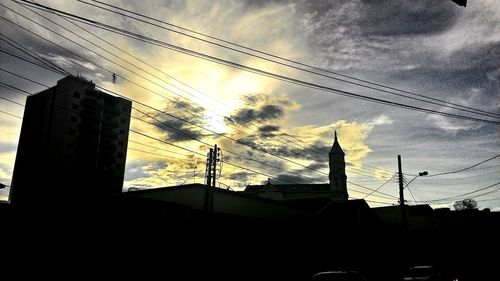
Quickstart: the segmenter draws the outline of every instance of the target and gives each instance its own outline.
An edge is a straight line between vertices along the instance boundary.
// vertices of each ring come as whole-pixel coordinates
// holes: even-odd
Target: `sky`
[[[412,181],[405,190],[405,199],[411,204],[431,203],[433,207],[452,207],[456,200],[475,198],[480,209],[500,210],[500,156],[500,135],[499,124],[459,119],[375,103],[287,82],[215,63],[30,8],[39,15],[12,1],[0,0],[1,31],[0,76],[1,83],[34,93],[44,90],[43,86],[23,79],[13,73],[48,86],[54,86],[63,76],[18,59],[5,52],[35,60],[7,43],[6,37],[74,75],[80,74],[100,86],[150,106],[135,103],[131,128],[153,138],[146,137],[130,132],[124,187],[144,189],[203,182],[208,145],[216,144],[222,149],[223,161],[219,187],[242,191],[248,184],[275,183],[328,183],[328,154],[335,130],[346,157],[349,195],[351,199],[364,197],[372,207],[397,204],[398,183],[394,175],[398,168],[397,155],[401,155],[406,181]],[[321,86],[406,105],[499,122],[500,104],[500,2],[495,0],[470,1],[466,8],[445,0],[393,1],[384,0],[314,1],[103,1],[174,25],[157,22],[152,25],[77,1],[40,1],[41,4],[214,57]],[[6,87],[0,87],[0,183],[10,185],[22,120],[11,115],[22,116],[25,97]],[[281,62],[280,64],[197,40],[192,36],[214,41],[200,33],[261,51],[255,55]],[[457,109],[457,105],[489,112],[489,117]],[[292,61],[303,63],[293,64],[310,72],[284,66]],[[426,97],[447,102],[438,104],[425,103]],[[0,199],[7,200],[9,187],[0,191]],[[428,176],[416,177],[421,171],[428,171]],[[183,134],[176,133],[165,126],[174,127]],[[112,80],[112,72],[117,75],[116,84]],[[377,91],[380,85],[392,87]],[[180,30],[179,26],[199,33]],[[191,37],[171,31],[183,31]]]

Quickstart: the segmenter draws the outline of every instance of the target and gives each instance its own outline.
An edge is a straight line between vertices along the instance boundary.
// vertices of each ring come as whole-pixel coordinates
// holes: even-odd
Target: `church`
[[[312,198],[328,198],[339,201],[348,200],[348,195],[346,182],[347,178],[345,171],[345,154],[338,141],[336,130],[334,136],[334,141],[331,149],[329,153],[329,183],[321,184],[272,184],[270,180],[264,185],[248,185],[244,192],[248,195],[275,200],[311,199]]]

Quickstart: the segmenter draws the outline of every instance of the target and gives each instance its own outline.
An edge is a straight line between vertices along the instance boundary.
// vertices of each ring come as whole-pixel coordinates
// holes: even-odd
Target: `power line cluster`
[[[169,49],[178,52],[191,56],[210,61],[230,67],[294,84],[333,94],[340,95],[363,100],[395,107],[437,115],[491,124],[500,125],[500,115],[489,112],[484,112],[476,109],[472,110],[476,115],[492,117],[498,120],[484,119],[471,116],[456,114],[407,104],[369,96],[359,94],[330,87],[283,75],[244,65],[192,50],[136,33],[113,26],[94,20],[79,16],[56,9],[43,5],[24,0],[21,1],[33,7],[63,16],[82,23],[117,34],[131,38],[163,48]],[[272,62],[279,63],[270,59],[261,58]],[[450,107],[450,105],[443,104],[440,106]],[[459,110],[465,111],[470,110],[463,108]],[[150,22],[149,25],[159,26]],[[126,17],[132,18],[130,15]],[[243,53],[241,50],[237,52]],[[348,83],[353,84],[353,82]]]

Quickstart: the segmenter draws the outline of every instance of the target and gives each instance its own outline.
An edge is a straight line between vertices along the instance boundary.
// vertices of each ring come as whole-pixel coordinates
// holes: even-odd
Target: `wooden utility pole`
[[[402,219],[402,224],[405,229],[406,227],[406,222],[407,218],[406,217],[406,213],[404,201],[404,192],[403,177],[401,159],[401,155],[398,155],[398,165],[399,185],[399,191],[400,203]]]

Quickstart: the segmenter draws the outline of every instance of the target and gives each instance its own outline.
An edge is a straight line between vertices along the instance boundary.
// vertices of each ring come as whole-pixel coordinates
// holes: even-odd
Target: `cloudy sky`
[[[18,77],[24,77],[52,87],[62,76],[16,58],[49,61],[73,74],[81,74],[100,86],[139,101],[149,107],[135,103],[131,128],[151,137],[146,137],[131,132],[124,187],[150,188],[204,181],[205,156],[209,145],[217,144],[223,151],[221,187],[242,190],[246,185],[280,181],[321,183],[328,181],[328,152],[335,129],[346,155],[349,194],[351,198],[363,198],[374,189],[381,188],[367,198],[372,206],[397,204],[398,184],[392,177],[397,169],[397,154],[402,155],[405,176],[409,182],[421,171],[429,171],[429,176],[416,178],[404,194],[410,204],[431,200],[433,207],[452,206],[457,199],[474,198],[481,208],[500,209],[500,157],[494,158],[500,151],[500,2],[495,0],[472,0],[465,9],[448,0],[391,1],[377,0],[321,1],[111,1],[106,2],[171,24],[152,21],[156,26],[76,1],[36,1],[39,3],[166,43],[257,69],[328,88],[400,104],[495,122],[465,120],[375,103],[268,77],[219,64],[60,17],[40,10],[28,9],[12,1],[1,0],[1,17],[0,126],[0,182],[10,185],[22,119],[9,115],[22,116],[25,97],[8,86],[12,86],[35,94],[45,87]],[[192,36],[236,49],[242,48],[199,34],[201,33],[252,48],[260,53],[245,49],[251,56],[199,40]],[[32,57],[14,47],[15,42],[35,53]],[[438,175],[464,169],[491,158],[488,162],[460,172]],[[7,187],[1,194],[5,200],[9,191]],[[117,75],[117,83],[112,83],[112,72]],[[191,37],[171,31],[181,31]],[[179,26],[199,33],[182,30]],[[329,71],[310,68],[304,64]]]

